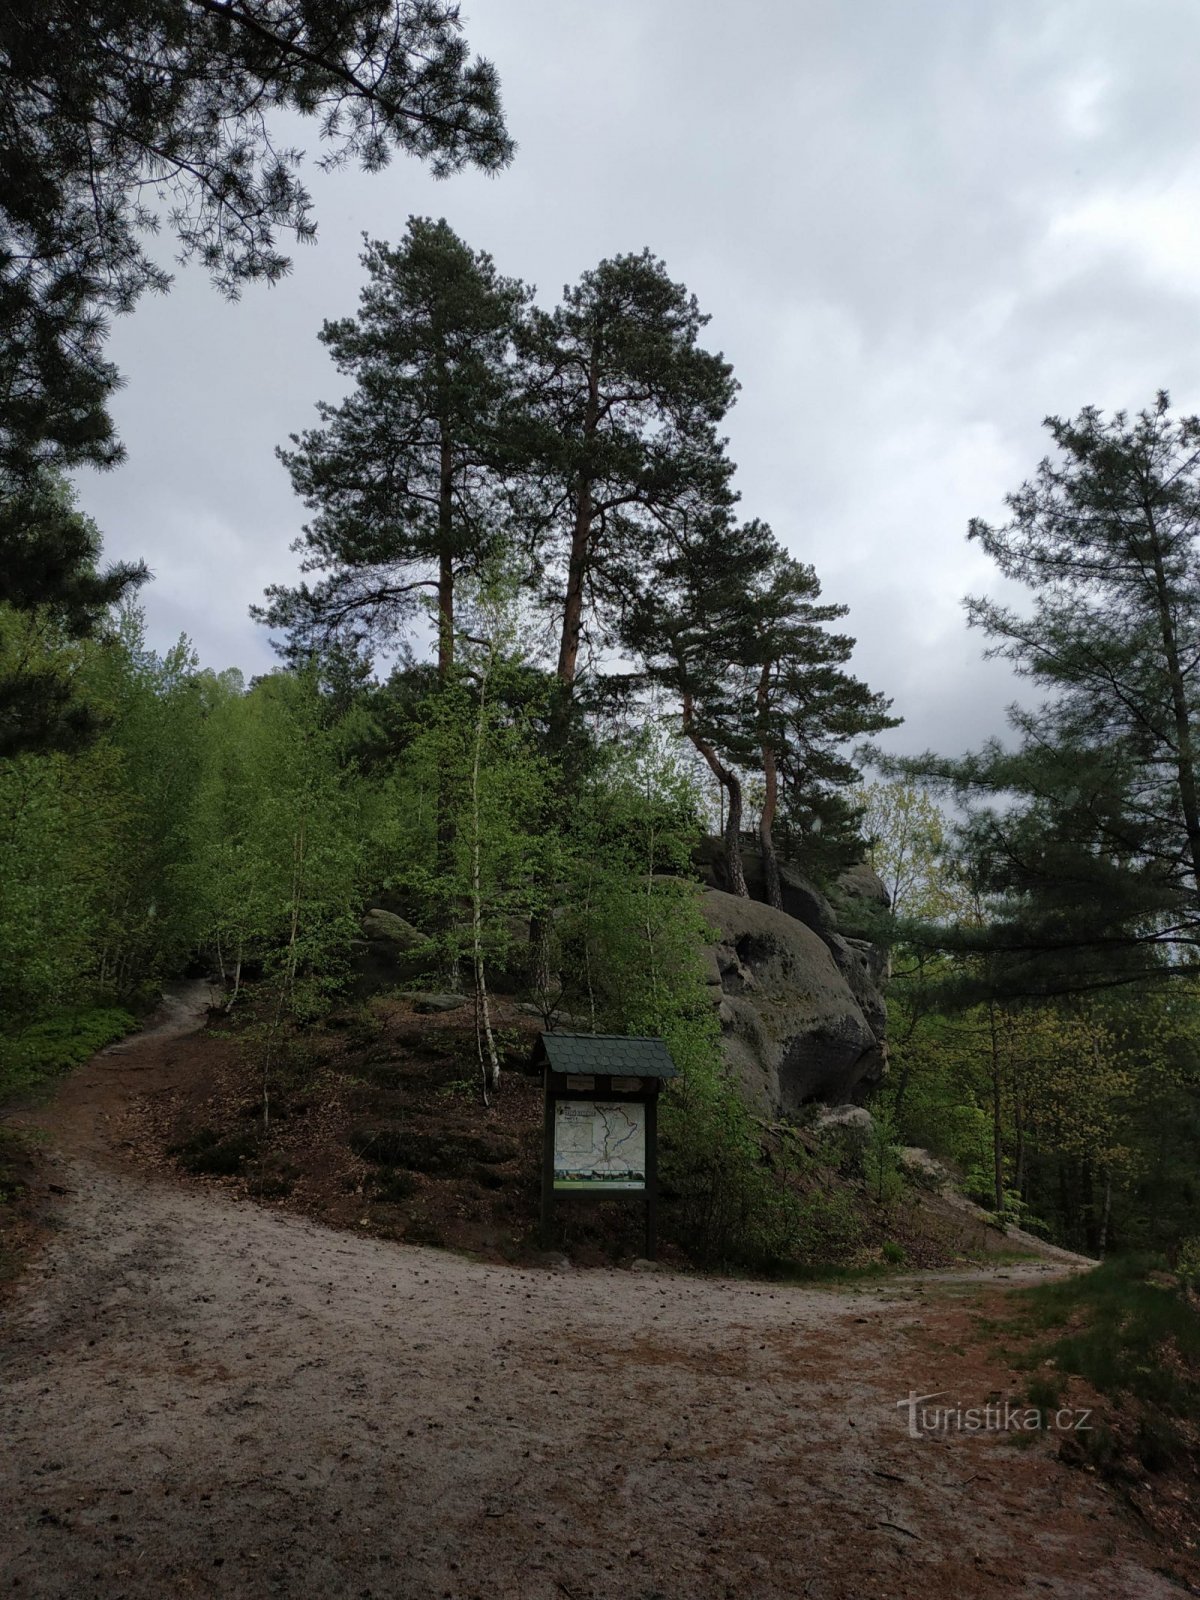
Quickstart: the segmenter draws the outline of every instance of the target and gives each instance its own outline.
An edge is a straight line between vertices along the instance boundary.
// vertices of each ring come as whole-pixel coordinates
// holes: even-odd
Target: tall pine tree
[[[298,544],[307,570],[323,574],[315,584],[268,589],[269,604],[254,615],[288,633],[287,653],[304,656],[334,644],[396,646],[424,595],[436,595],[439,674],[444,682],[454,659],[454,584],[462,569],[478,570],[491,548],[501,522],[501,471],[507,459],[506,416],[513,385],[512,342],[529,294],[518,281],[500,277],[488,255],[472,251],[444,221],[412,218],[399,247],[370,241],[362,258],[368,276],[357,316],[325,323],[320,337],[353,389],[339,405],[318,403],[322,426],[291,437],[295,449],[279,451],[298,494],[316,514]]]
[[[1000,527],[974,520],[968,533],[996,562],[1002,576],[1026,585],[1034,599],[1024,612],[979,597],[968,600],[969,619],[992,639],[988,653],[1008,660],[1045,694],[1038,706],[1011,710],[1015,748],[993,743],[959,762],[924,756],[908,768],[955,792],[970,807],[969,844],[1001,906],[985,937],[991,948],[1007,952],[1006,985],[1022,992],[1096,986],[1151,973],[1192,971],[1200,938],[1200,801],[1197,794],[1200,679],[1200,417],[1172,417],[1165,392],[1133,419],[1088,408],[1072,420],[1046,419],[1055,448],[1031,480],[1007,498],[1010,520]]]
[[[584,643],[609,644],[663,547],[663,525],[732,498],[728,485],[732,468],[716,430],[737,392],[731,368],[722,356],[704,350],[698,340],[708,319],[684,286],[671,280],[663,263],[647,252],[604,260],[565,293],[554,313],[535,312],[525,344],[531,416],[526,508],[550,534],[546,596],[560,618],[556,671],[560,696],[560,735],[565,730]]]

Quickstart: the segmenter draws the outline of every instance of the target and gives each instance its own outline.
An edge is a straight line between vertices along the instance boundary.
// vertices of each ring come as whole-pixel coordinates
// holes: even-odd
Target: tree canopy
[[[1028,989],[1088,987],[1155,973],[1191,972],[1200,935],[1200,811],[1197,800],[1196,745],[1200,724],[1200,418],[1171,416],[1167,394],[1133,418],[1086,408],[1075,420],[1046,419],[1056,450],[1008,501],[1011,519],[999,528],[976,520],[969,531],[1003,573],[1033,591],[1032,609],[1021,612],[980,597],[968,600],[969,620],[993,640],[989,653],[1007,659],[1046,694],[1035,708],[1013,708],[1014,749],[994,741],[961,761],[924,756],[909,767],[956,794],[968,808],[967,845],[989,894],[999,897],[987,939],[1009,958],[1007,983]]]
[[[0,566],[6,570],[2,599],[21,608],[49,604],[79,635],[88,616],[131,591],[148,575],[141,565],[97,569],[97,530],[60,505],[57,472],[82,465],[112,467],[123,455],[107,406],[119,374],[103,354],[110,315],[130,310],[145,289],[166,290],[171,279],[151,249],[164,220],[176,237],[181,258],[198,257],[223,292],[235,296],[245,282],[278,279],[290,266],[278,235],[310,239],[316,232],[298,150],[280,144],[271,119],[290,112],[317,119],[327,167],[354,160],[374,170],[397,148],[426,161],[439,176],[471,163],[493,171],[512,157],[493,67],[469,56],[455,5],[437,0],[332,0],[318,7],[286,0],[57,0],[37,5],[20,2],[0,9]],[[0,720],[34,743],[82,737],[88,726],[45,678],[24,680],[19,669],[3,684]]]
[[[254,614],[288,632],[289,649],[307,652],[334,642],[391,644],[426,592],[437,592],[439,662],[444,679],[453,655],[456,578],[461,570],[479,570],[502,522],[498,470],[504,451],[505,410],[513,385],[511,349],[529,294],[517,280],[500,277],[489,257],[466,246],[444,221],[412,218],[400,246],[370,240],[361,260],[368,273],[357,316],[324,323],[320,338],[354,388],[341,405],[317,404],[322,426],[292,437],[293,449],[279,451],[297,492],[316,514],[299,543],[307,570],[323,574],[315,584],[269,590],[270,604]]]
[[[471,163],[493,171],[511,158],[495,71],[487,61],[470,59],[455,5],[439,0],[333,0],[318,6],[279,0],[52,0],[6,6],[0,18],[0,327],[4,329],[4,380],[0,388],[0,468],[23,470],[36,463],[110,465],[121,454],[105,404],[118,378],[103,354],[107,315],[128,310],[144,290],[167,288],[169,276],[147,248],[165,216],[184,257],[197,256],[227,294],[256,279],[274,280],[289,268],[277,234],[311,238],[315,228],[298,150],[279,144],[270,118],[288,111],[317,119],[329,166],[352,160],[379,169],[395,148],[416,155],[441,175]]]

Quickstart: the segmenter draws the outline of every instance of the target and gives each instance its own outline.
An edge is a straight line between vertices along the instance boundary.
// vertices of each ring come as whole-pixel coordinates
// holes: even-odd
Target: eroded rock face
[[[710,989],[721,1010],[725,1055],[739,1076],[747,1102],[765,1115],[792,1112],[809,1100],[846,1101],[855,1087],[880,1075],[883,1069],[882,1029],[878,1036],[866,1013],[869,1008],[882,1018],[882,999],[872,987],[867,1010],[855,995],[856,984],[868,1000],[862,958],[846,940],[843,958],[856,982],[842,972],[828,941],[795,917],[755,901],[710,888],[701,894],[701,910],[719,937],[712,951]]]
[[[723,842],[710,837],[693,858],[706,891],[709,919],[723,934],[711,958],[710,988],[720,1008],[726,1054],[742,1079],[750,1102],[767,1113],[786,1112],[811,1099],[836,1103],[883,1075],[886,1059],[886,1005],[883,992],[889,973],[888,951],[868,935],[889,903],[885,886],[869,866],[862,864],[843,873],[826,896],[792,861],[780,861],[783,912],[768,907],[760,854],[750,846],[741,851],[749,901],[728,895]]]

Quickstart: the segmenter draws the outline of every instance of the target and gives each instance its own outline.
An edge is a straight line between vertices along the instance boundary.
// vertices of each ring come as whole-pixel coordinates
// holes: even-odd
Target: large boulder
[[[717,936],[713,951],[720,980],[719,1001],[725,1056],[739,1076],[746,1100],[767,1115],[797,1111],[806,1101],[846,1102],[855,1088],[881,1075],[885,1058],[880,1040],[825,940],[793,916],[753,900],[710,889],[703,892],[699,906]]]
[[[779,861],[783,910],[822,939],[881,1046],[886,1034],[886,1007],[883,990],[891,971],[887,947],[853,935],[870,928],[872,918],[887,910],[890,903],[884,884],[869,866],[862,862],[839,875],[828,898],[792,861]],[[723,840],[710,836],[700,844],[693,861],[703,882],[719,891],[729,888]],[[751,899],[765,903],[768,897],[760,852],[749,845],[741,850],[742,869]]]
[[[375,906],[366,912],[360,924],[361,938],[352,943],[351,952],[352,993],[360,1000],[424,976],[429,968],[429,960],[420,953],[427,947],[426,937],[397,913]]]
[[[784,911],[818,933],[836,927],[836,918],[828,898],[792,861],[779,860],[779,869]],[[701,842],[694,855],[694,862],[702,881],[709,887],[728,891],[729,881],[723,840],[710,836]],[[757,848],[745,847],[740,851],[743,874],[751,898],[763,902],[767,900],[766,882],[760,853]]]
[[[877,1038],[882,1041],[886,1035],[887,1013],[882,984],[886,976],[886,952],[880,947],[861,940],[845,938],[838,933],[826,932],[821,937]]]
[[[380,908],[373,908],[366,912],[361,923],[362,936],[367,942],[377,943],[390,947],[398,953],[406,952],[424,943],[426,939],[419,931],[397,914]]]

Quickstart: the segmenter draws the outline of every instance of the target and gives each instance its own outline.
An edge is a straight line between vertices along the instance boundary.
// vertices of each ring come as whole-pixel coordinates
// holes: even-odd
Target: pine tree
[[[488,255],[474,252],[442,221],[412,218],[399,247],[370,241],[361,260],[368,273],[357,316],[325,324],[319,337],[354,388],[341,405],[318,404],[322,426],[291,437],[295,449],[278,451],[297,492],[316,514],[298,544],[306,570],[324,574],[316,584],[268,589],[269,605],[253,610],[259,619],[288,631],[287,652],[304,657],[333,644],[396,646],[424,594],[436,594],[439,674],[444,682],[454,659],[454,587],[459,572],[479,569],[499,531],[500,469],[506,454],[505,414],[512,387],[511,343],[529,294],[519,282],[499,276]]]
[[[55,473],[45,468],[16,479],[0,477],[0,605],[31,618],[52,638],[66,643],[105,633],[110,610],[149,577],[144,564],[119,563],[98,569],[101,537],[95,522],[78,511],[70,488]],[[80,748],[96,736],[102,721],[95,704],[79,691],[71,673],[63,669],[63,655],[16,651],[0,655],[0,759],[25,751]]]
[[[909,767],[970,803],[969,843],[991,892],[1004,900],[986,936],[993,949],[1009,952],[1006,983],[1021,992],[1086,987],[1190,969],[1200,940],[1200,803],[1197,796],[1197,738],[1200,726],[1200,417],[1172,418],[1165,393],[1134,419],[1086,408],[1075,420],[1046,419],[1056,450],[1009,500],[1011,521],[997,528],[975,520],[969,533],[995,560],[1003,577],[1026,584],[1035,597],[1027,614],[978,597],[968,601],[970,620],[994,640],[988,654],[1005,658],[1046,693],[1037,708],[1011,710],[1017,746],[1006,751],[997,741],[959,762],[924,756]]]
[[[732,471],[716,429],[732,402],[737,387],[729,363],[699,346],[699,336],[706,322],[693,295],[668,277],[664,264],[646,251],[603,261],[564,293],[563,303],[552,313],[535,312],[525,347],[532,416],[527,508],[548,529],[553,549],[545,595],[561,617],[556,672],[560,688],[559,739],[564,738],[584,641],[600,646],[611,642],[620,620],[640,593],[646,572],[662,549],[664,524],[732,498],[727,484]]]
[[[269,126],[272,112],[319,118],[328,167],[357,159],[367,170],[382,168],[395,148],[416,155],[441,175],[471,163],[493,171],[511,158],[493,67],[469,57],[454,4],[436,0],[331,0],[317,7],[289,0],[46,0],[0,10],[0,327],[4,356],[0,395],[0,471],[23,472],[36,465],[112,464],[121,454],[106,407],[118,375],[102,355],[109,314],[128,311],[145,289],[165,289],[170,279],[144,248],[165,209],[184,256],[198,257],[224,291],[233,295],[245,281],[278,279],[290,266],[275,242],[280,230],[312,238],[311,201],[299,174],[302,153],[280,144]]]
[[[836,819],[843,832],[854,832],[854,809],[838,797],[859,775],[844,751],[848,739],[895,725],[887,701],[841,670],[854,640],[827,631],[826,624],[846,614],[845,606],[818,604],[820,585],[813,568],[791,558],[761,520],[735,526],[723,507],[690,525],[682,537],[675,537],[629,617],[624,639],[640,658],[650,679],[679,697],[683,732],[706,762],[727,795],[725,834],[726,873],[733,893],[748,894],[741,858],[744,768],[762,770],[765,796],[758,828],[769,901],[783,906],[773,828],[782,799],[793,820]]]
[[[858,780],[859,772],[847,754],[848,741],[898,725],[899,719],[888,715],[891,702],[843,670],[856,642],[849,635],[830,633],[825,625],[847,615],[847,606],[818,602],[822,587],[813,568],[779,552],[771,564],[762,587],[749,593],[750,622],[745,666],[753,683],[754,728],[766,786],[758,834],[769,903],[782,910],[782,889],[773,829],[781,804],[792,819],[810,824],[819,818],[827,849],[835,831],[850,832],[857,848],[857,815],[838,798]]]
[[[749,595],[766,580],[780,552],[769,527],[760,520],[737,526],[722,508],[694,521],[660,558],[652,579],[628,614],[623,631],[624,642],[641,662],[647,678],[679,700],[682,732],[706,762],[727,797],[724,832],[726,867],[732,893],[748,896],[741,858],[741,828],[744,802],[740,768],[755,759],[753,726],[744,697],[744,664],[754,646]]]

